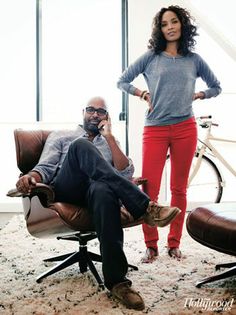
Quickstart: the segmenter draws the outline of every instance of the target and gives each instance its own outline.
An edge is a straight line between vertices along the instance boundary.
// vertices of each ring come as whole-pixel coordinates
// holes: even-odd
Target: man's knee
[[[81,149],[87,149],[91,147],[92,145],[92,143],[86,139],[80,138],[76,138],[78,139],[73,140],[70,145],[70,149],[78,148]]]
[[[90,140],[79,138],[77,138],[71,142],[68,152],[68,154],[75,154],[78,158],[78,156],[83,157],[90,157],[96,155],[97,151],[98,151],[94,145],[94,144],[89,141]]]

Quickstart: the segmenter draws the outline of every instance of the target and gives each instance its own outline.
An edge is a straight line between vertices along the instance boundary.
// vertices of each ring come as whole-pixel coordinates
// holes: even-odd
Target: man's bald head
[[[93,97],[88,101],[87,106],[93,106],[97,108],[101,107],[102,108],[107,109],[107,105],[105,99],[99,96],[94,96],[96,97]]]

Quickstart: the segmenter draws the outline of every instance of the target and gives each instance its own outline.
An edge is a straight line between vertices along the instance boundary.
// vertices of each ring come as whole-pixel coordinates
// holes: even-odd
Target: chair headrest
[[[46,140],[48,136],[51,131],[49,130],[28,130],[16,129],[14,132],[15,143],[16,149],[16,153],[17,165],[20,171],[24,174],[30,171],[37,163],[39,159],[44,146]]]

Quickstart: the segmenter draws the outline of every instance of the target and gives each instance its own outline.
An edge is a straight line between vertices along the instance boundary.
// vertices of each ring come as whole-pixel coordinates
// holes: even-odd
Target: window
[[[35,97],[36,93],[35,60],[36,51],[35,46],[35,3],[31,0],[9,0],[3,1],[0,2],[0,36],[1,40],[0,77],[0,82],[1,90],[0,97],[1,109],[0,123],[13,122],[23,122],[35,120]]]
[[[116,87],[116,82],[121,71],[121,1],[99,0],[80,1],[76,0],[48,0],[42,2],[42,99],[43,105],[42,112],[43,120],[68,122],[81,120],[81,115],[82,109],[90,97],[98,95],[104,96],[108,103],[112,118],[118,121],[118,116],[121,109],[121,94]]]

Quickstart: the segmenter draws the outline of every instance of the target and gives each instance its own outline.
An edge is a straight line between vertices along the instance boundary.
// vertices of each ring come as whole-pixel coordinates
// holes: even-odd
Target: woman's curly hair
[[[190,16],[190,14],[187,10],[176,5],[172,5],[166,8],[162,8],[155,16],[153,20],[152,27],[152,33],[148,43],[148,48],[154,50],[156,54],[159,54],[166,49],[166,44],[167,44],[166,40],[163,35],[161,27],[163,14],[167,11],[171,11],[176,14],[181,24],[181,36],[179,40],[178,53],[185,56],[194,49],[196,42],[194,38],[197,34],[197,27],[191,22],[195,20]]]

